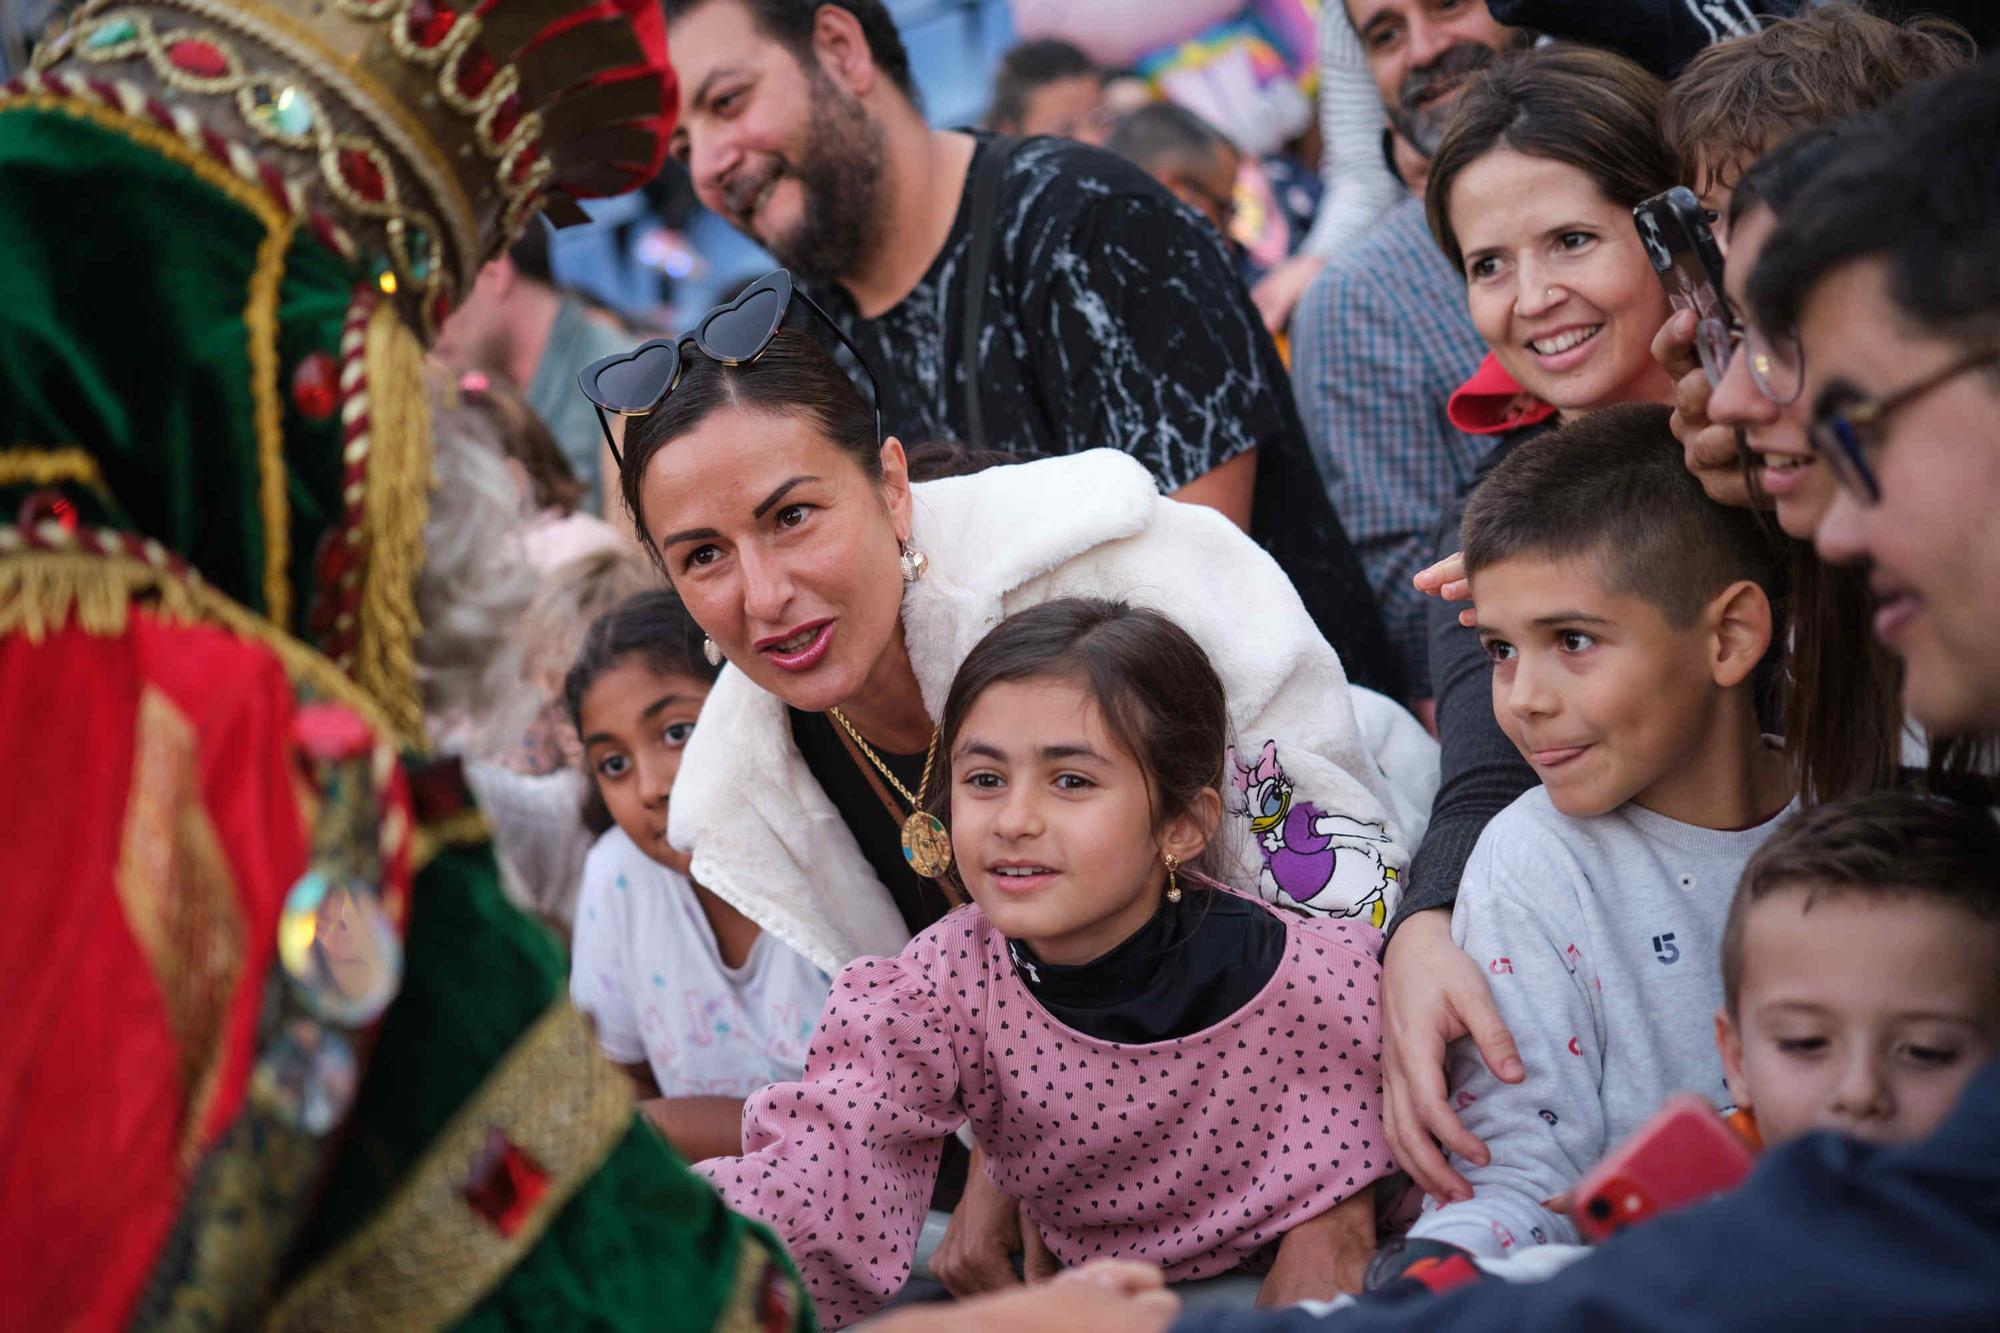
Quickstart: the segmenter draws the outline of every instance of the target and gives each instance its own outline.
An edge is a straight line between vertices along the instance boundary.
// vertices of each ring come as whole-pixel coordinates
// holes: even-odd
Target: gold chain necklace
[[[828,712],[861,751],[900,796],[912,806],[912,813],[902,823],[901,843],[907,861],[916,873],[926,878],[938,878],[948,869],[951,861],[950,841],[944,825],[923,807],[934,768],[939,738],[938,731],[933,729],[918,790],[914,796],[836,706]]]

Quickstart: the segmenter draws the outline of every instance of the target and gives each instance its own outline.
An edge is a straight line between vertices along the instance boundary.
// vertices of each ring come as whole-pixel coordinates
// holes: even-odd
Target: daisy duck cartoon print
[[[1323,916],[1361,919],[1380,929],[1389,911],[1389,891],[1399,873],[1382,859],[1389,837],[1381,824],[1321,812],[1310,800],[1299,800],[1279,761],[1275,740],[1266,742],[1254,764],[1248,765],[1231,749],[1230,812],[1246,817],[1263,862],[1257,892],[1268,901]]]

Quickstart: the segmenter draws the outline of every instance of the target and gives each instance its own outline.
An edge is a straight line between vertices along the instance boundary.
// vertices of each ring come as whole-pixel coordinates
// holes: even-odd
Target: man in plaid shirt
[[[1475,481],[1478,467],[1498,438],[1461,433],[1446,419],[1447,398],[1474,372],[1486,350],[1466,311],[1464,283],[1429,234],[1420,196],[1398,203],[1366,237],[1329,264],[1301,301],[1293,326],[1293,385],[1313,453],[1340,519],[1360,556],[1416,699],[1430,694],[1424,599],[1411,585],[1412,575],[1436,558],[1433,533],[1439,519]],[[1445,10],[1421,0],[1344,0],[1391,120],[1405,141],[1427,156],[1436,146],[1465,79],[1522,42],[1521,33],[1495,23],[1482,3]]]

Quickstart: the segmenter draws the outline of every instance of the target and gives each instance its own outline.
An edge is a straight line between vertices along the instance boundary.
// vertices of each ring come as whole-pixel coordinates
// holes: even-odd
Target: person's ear
[[[851,11],[840,5],[820,4],[814,18],[812,36],[813,53],[826,75],[841,89],[857,99],[865,97],[877,86],[880,74],[860,21]]]
[[[1171,854],[1181,864],[1190,862],[1200,855],[1218,828],[1223,811],[1220,792],[1213,788],[1203,788],[1189,803],[1188,807],[1167,821],[1162,831],[1161,850],[1163,854]]]
[[[1732,688],[1750,676],[1764,657],[1774,633],[1772,606],[1762,588],[1752,580],[1741,580],[1722,592],[1710,604],[1707,615],[1711,629],[1710,638],[1711,671],[1715,683],[1722,688]]]
[[[1724,1070],[1726,1084],[1737,1108],[1746,1109],[1752,1106],[1749,1083],[1744,1074],[1742,1063],[1743,1050],[1740,1032],[1726,1008],[1718,1008],[1715,1015],[1715,1040]]]
[[[884,505],[899,540],[908,540],[912,532],[913,504],[907,457],[903,447],[897,437],[889,436],[882,443],[879,455],[881,477],[878,483]]]

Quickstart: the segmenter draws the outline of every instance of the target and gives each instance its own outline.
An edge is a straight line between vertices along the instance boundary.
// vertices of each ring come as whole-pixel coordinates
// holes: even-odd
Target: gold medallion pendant
[[[944,824],[933,815],[920,810],[911,814],[903,824],[901,842],[906,859],[916,873],[927,878],[936,878],[944,874],[951,864],[952,855],[949,837]]]

